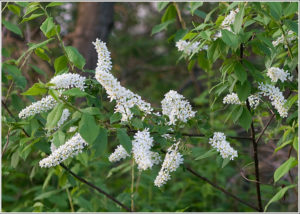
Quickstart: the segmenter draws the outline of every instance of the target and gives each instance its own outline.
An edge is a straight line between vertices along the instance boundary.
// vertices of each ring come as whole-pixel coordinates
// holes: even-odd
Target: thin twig
[[[2,156],[0,157],[3,157],[3,153],[4,154],[9,143],[10,130],[9,128],[7,135],[7,139],[6,144],[5,144],[2,152]]]
[[[61,168],[62,167],[74,177],[76,178],[83,183],[84,183],[94,189],[98,191],[99,193],[103,194],[110,199],[119,205],[127,211],[129,212],[131,211],[130,208],[129,208],[125,205],[119,201],[111,195],[107,193],[98,187],[91,183],[87,181],[83,178],[76,174],[67,167],[62,163],[60,163]]]
[[[75,212],[72,200],[69,190],[69,188],[66,188],[66,190],[69,202],[71,210],[71,212]]]
[[[241,199],[229,192],[223,188],[214,183],[206,178],[202,176],[196,172],[188,166],[186,166],[186,169],[194,175],[199,178],[203,180],[211,185],[215,188],[221,191],[226,194],[226,195],[231,197],[236,200],[245,205],[252,208],[253,209],[257,211],[261,211],[258,208],[251,204],[250,204],[247,202]]]
[[[186,29],[186,24],[184,20],[183,21],[182,16],[178,6],[177,3],[173,2],[173,4],[177,12],[179,22],[180,22],[182,28],[185,29]]]
[[[131,210],[134,211],[134,160],[132,157],[131,172]]]
[[[270,124],[275,115],[274,113],[273,113],[270,118],[269,120],[261,132],[259,136],[256,141],[256,145],[258,143],[262,136],[263,135]]]

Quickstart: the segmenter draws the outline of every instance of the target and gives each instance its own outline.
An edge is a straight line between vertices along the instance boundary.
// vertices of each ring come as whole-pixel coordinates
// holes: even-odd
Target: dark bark
[[[113,3],[104,2],[100,3],[96,2],[80,2],[78,6],[78,11],[76,24],[74,32],[67,37],[72,41],[72,45],[77,48],[86,60],[85,69],[95,69],[97,62],[97,55],[94,49],[92,42],[96,40],[96,38],[100,38],[102,41],[107,42],[109,34],[113,26],[113,20],[114,14]]]

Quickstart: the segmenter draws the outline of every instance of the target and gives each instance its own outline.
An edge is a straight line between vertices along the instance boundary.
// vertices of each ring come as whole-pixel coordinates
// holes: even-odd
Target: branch
[[[263,129],[256,141],[256,145],[257,144],[266,130],[267,128],[270,124],[275,115],[273,112],[269,120]]]
[[[203,180],[224,193],[228,196],[229,196],[243,204],[257,211],[261,211],[258,208],[239,198],[216,184],[215,184],[206,178],[202,176],[196,172],[188,166],[186,166],[186,169],[194,175],[199,178]]]
[[[119,205],[126,210],[126,211],[131,212],[130,208],[127,207],[127,206],[123,204],[115,198],[98,187],[91,183],[87,181],[83,178],[76,174],[67,167],[62,163],[60,163],[61,168],[62,167],[73,176],[83,183],[84,183],[92,188],[96,190],[100,193],[103,194],[110,199]]]

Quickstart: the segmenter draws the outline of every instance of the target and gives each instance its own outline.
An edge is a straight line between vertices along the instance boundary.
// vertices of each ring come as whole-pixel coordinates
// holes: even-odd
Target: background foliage
[[[184,133],[202,133],[205,137],[184,137],[186,144],[183,153],[186,163],[199,173],[243,199],[256,205],[256,195],[252,145],[249,140],[230,139],[230,143],[238,150],[239,157],[222,168],[222,159],[216,155],[203,158],[199,158],[209,150],[208,139],[214,131],[221,131],[230,136],[250,136],[249,127],[253,118],[257,133],[261,131],[272,114],[270,102],[265,102],[253,113],[243,107],[241,115],[236,113],[240,108],[222,104],[223,97],[232,90],[238,93],[239,97],[246,97],[252,92],[256,92],[257,82],[266,79],[265,70],[273,64],[284,68],[294,75],[294,82],[279,84],[290,106],[288,119],[281,119],[277,114],[260,141],[258,146],[260,163],[262,202],[265,207],[275,194],[286,192],[273,198],[274,202],[269,206],[268,211],[297,211],[297,205],[297,172],[298,144],[298,96],[298,40],[293,41],[289,50],[282,45],[274,48],[271,41],[290,29],[298,34],[298,3],[197,3],[115,3],[114,8],[114,24],[108,40],[108,48],[112,53],[113,73],[121,81],[122,85],[134,91],[159,108],[163,95],[171,89],[177,90],[190,100],[197,113],[197,120],[191,122]],[[82,109],[92,106],[99,108],[100,114],[90,117],[76,117],[74,112],[72,122],[88,124],[106,119],[110,120],[111,125],[119,128],[118,120],[114,121],[112,113],[103,113],[103,106],[108,109],[113,109],[113,104],[107,102],[105,94],[95,80],[93,70],[83,69],[86,61],[74,46],[68,45],[68,39],[76,27],[75,19],[79,14],[78,3],[49,3],[2,3],[2,172],[2,211],[121,211],[120,207],[104,196],[95,192],[87,186],[75,179],[60,166],[49,169],[41,169],[38,165],[39,160],[50,152],[48,139],[45,135],[44,128],[47,122],[47,113],[21,121],[17,118],[17,114],[26,106],[42,97],[44,84],[37,85],[37,89],[25,96],[21,94],[38,81],[46,83],[55,75],[71,70],[76,71],[90,78],[91,86],[85,91],[94,97],[76,98],[82,96],[75,93],[74,104]],[[209,184],[199,179],[182,167],[172,174],[172,179],[160,190],[152,184],[158,172],[159,166],[152,170],[140,173],[135,169],[136,187],[134,197],[135,211],[254,211],[252,209],[227,196]],[[96,140],[79,156],[65,163],[76,173],[114,196],[123,203],[130,207],[131,183],[131,160],[127,160],[114,164],[108,162],[108,156],[119,143],[117,136],[108,132],[100,123],[99,128],[92,129],[86,128],[87,136],[96,132]],[[214,41],[210,38],[219,28],[222,21],[232,8],[237,7],[245,14],[234,23],[234,35],[227,36],[225,31],[223,37]],[[175,48],[175,42],[183,38],[209,45],[208,51],[202,51],[190,57],[185,57]],[[239,74],[240,43],[244,43],[243,73]],[[23,129],[31,136],[25,136]]]

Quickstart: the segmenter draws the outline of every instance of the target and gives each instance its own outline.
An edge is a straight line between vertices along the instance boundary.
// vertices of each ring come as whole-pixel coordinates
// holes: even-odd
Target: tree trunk
[[[96,38],[100,38],[102,41],[107,42],[109,34],[113,26],[113,18],[114,12],[113,7],[113,3],[109,3],[85,2],[80,2],[78,6],[78,11],[76,25],[74,32],[68,36],[71,40],[74,47],[76,47],[86,60],[85,69],[95,69],[97,62],[97,55],[94,49],[92,42],[96,40]]]

